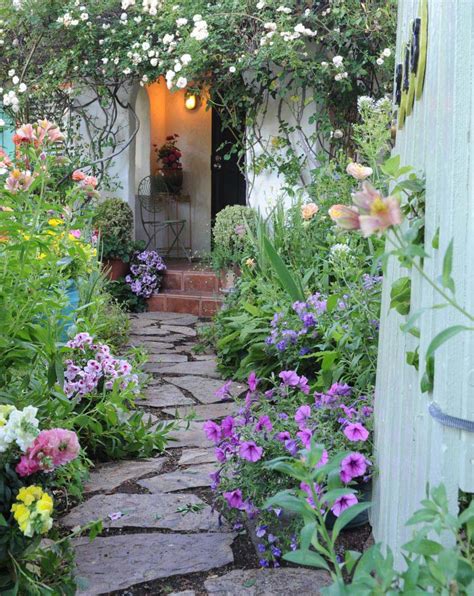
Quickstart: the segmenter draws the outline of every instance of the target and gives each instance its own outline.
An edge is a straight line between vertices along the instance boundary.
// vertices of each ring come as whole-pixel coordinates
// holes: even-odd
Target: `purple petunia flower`
[[[340,472],[341,479],[345,484],[354,478],[361,476],[366,472],[367,468],[367,464],[365,458],[362,454],[357,452],[353,452],[344,458],[341,462],[341,474]]]
[[[298,408],[298,409],[295,414],[294,418],[298,425],[300,425],[305,424],[305,423],[311,416],[311,407],[308,405],[303,405]]]
[[[264,544],[260,543],[257,546],[257,548],[258,552],[262,554],[263,553],[266,551],[266,548]]]
[[[263,526],[258,526],[256,529],[256,536],[260,538],[264,537],[268,526],[266,525],[261,525]]]
[[[263,455],[263,448],[258,446],[252,441],[245,441],[240,446],[239,453],[242,458],[253,463],[261,459]]]
[[[312,433],[313,432],[309,429],[302,429],[297,433],[297,437],[299,438],[303,445],[306,449],[309,449],[311,445]]]
[[[221,399],[226,399],[230,397],[231,397],[230,392],[230,386],[232,385],[232,381],[229,380],[221,387],[215,392],[215,396]]]
[[[287,441],[287,440],[291,439],[291,436],[289,432],[287,431],[282,431],[278,433],[277,432],[276,438],[278,441],[283,442]]]
[[[366,441],[369,435],[369,431],[360,423],[352,423],[347,425],[344,429],[344,434],[349,440],[354,442],[359,441]]]
[[[288,371],[282,371],[279,373],[279,377],[282,381],[283,384],[287,386],[297,386],[300,380],[300,378],[295,371],[290,370]]]
[[[283,340],[276,344],[277,349],[280,351],[284,351],[286,349],[287,345],[285,341]]]
[[[353,494],[346,494],[336,499],[331,509],[332,513],[337,517],[344,511],[350,507],[358,503],[357,497]]]
[[[235,425],[235,419],[231,416],[226,416],[228,417],[224,418],[221,424],[221,435],[224,437],[228,437],[232,436]]]
[[[237,509],[241,509],[243,505],[242,494],[241,489],[236,489],[232,491],[224,492],[223,495],[229,507]]]
[[[296,455],[298,451],[298,448],[295,440],[289,439],[284,442],[285,448],[289,451],[292,456]]]
[[[250,391],[254,392],[256,389],[259,382],[259,380],[256,375],[256,373],[252,371],[249,375],[248,380],[248,384]]]
[[[258,432],[263,431],[261,430],[266,429],[270,432],[273,428],[273,426],[268,415],[264,415],[259,418],[259,419],[254,429]]]
[[[217,444],[221,439],[222,434],[221,431],[221,427],[214,422],[210,420],[203,425],[203,430],[205,431],[207,438]]]

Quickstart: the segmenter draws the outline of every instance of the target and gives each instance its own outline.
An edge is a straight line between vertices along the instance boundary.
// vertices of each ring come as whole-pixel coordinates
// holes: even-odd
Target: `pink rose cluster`
[[[16,471],[20,476],[25,477],[40,471],[49,472],[75,459],[79,455],[80,447],[76,433],[72,431],[60,428],[49,429],[40,432],[26,452],[21,458],[16,467]]]
[[[132,367],[128,361],[116,358],[112,355],[108,346],[104,344],[95,344],[92,337],[87,333],[80,333],[67,343],[67,347],[73,351],[73,357],[65,360],[66,368],[64,375],[64,391],[68,397],[84,396],[102,389],[111,390],[118,379],[122,390],[133,384],[134,392],[138,392],[138,376],[132,372]]]

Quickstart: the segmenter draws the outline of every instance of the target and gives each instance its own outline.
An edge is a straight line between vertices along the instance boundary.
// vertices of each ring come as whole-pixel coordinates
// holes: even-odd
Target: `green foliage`
[[[252,209],[248,207],[237,205],[224,207],[217,215],[213,229],[213,241],[212,262],[216,270],[221,270],[225,268],[230,268],[241,265],[243,260],[252,256],[250,239],[249,235],[255,227],[256,219],[256,212]]]
[[[98,229],[100,236],[103,259],[120,259],[128,262],[132,249],[133,227],[133,213],[129,205],[121,199],[115,198],[109,198],[100,203],[97,208],[93,219],[93,223]]]

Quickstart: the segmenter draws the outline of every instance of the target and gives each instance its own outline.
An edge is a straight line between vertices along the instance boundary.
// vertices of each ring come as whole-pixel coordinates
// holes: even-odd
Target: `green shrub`
[[[256,227],[257,213],[253,208],[237,205],[226,207],[217,214],[213,230],[213,247],[212,256],[213,266],[218,270],[236,265],[240,265],[243,259],[252,256],[252,243],[248,232],[249,228],[252,232]]]
[[[96,211],[93,221],[94,225],[98,228],[100,234],[102,249],[102,258],[107,259],[121,259],[127,262],[132,249],[133,225],[134,220],[132,210],[128,204],[122,200],[117,198],[110,198],[100,203]]]

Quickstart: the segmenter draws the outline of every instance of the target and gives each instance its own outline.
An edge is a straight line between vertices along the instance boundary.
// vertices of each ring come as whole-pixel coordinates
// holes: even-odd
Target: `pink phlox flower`
[[[358,503],[357,497],[353,494],[347,494],[343,495],[336,499],[331,509],[332,513],[337,517],[344,511],[354,505]]]
[[[240,457],[246,460],[254,463],[262,458],[263,454],[263,448],[258,446],[252,441],[246,441],[241,444],[239,451]]]
[[[264,415],[259,418],[259,419],[254,429],[258,432],[262,431],[264,428],[270,431],[273,429],[273,426],[270,419],[268,415]]]
[[[349,440],[354,442],[359,441],[366,441],[369,435],[369,431],[360,423],[351,423],[346,425],[344,429],[344,434]]]

